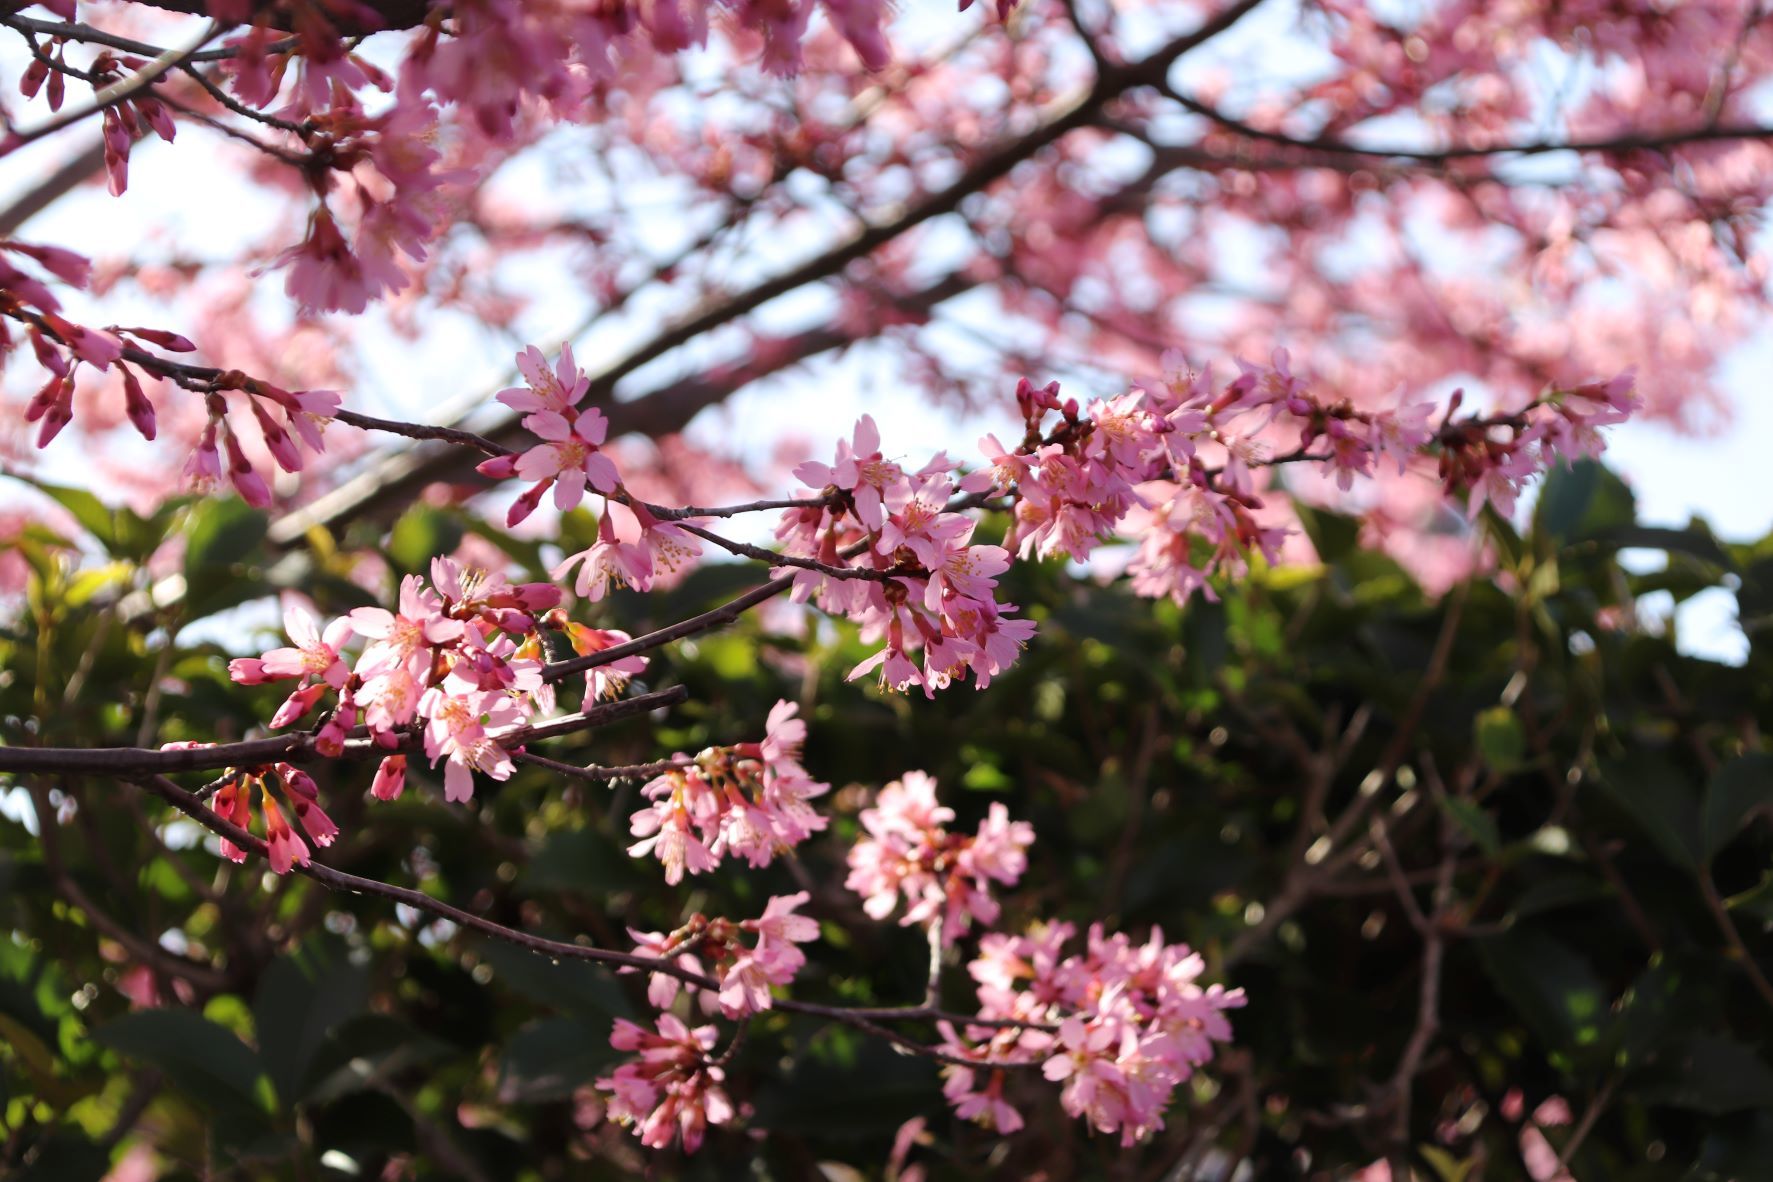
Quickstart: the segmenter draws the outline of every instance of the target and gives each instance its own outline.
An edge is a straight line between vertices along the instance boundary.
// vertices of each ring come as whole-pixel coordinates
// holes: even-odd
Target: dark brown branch
[[[445,919],[462,928],[493,937],[546,957],[594,962],[667,975],[698,988],[719,991],[718,980],[680,967],[676,960],[552,940],[510,928],[461,909],[422,892],[343,872],[315,861],[291,869],[333,890],[381,897]],[[995,1062],[959,1059],[879,1025],[876,1020],[945,1020],[982,1027],[1011,1026],[1048,1030],[1042,1024],[980,1018],[923,1007],[899,1009],[858,1009],[783,998],[772,1003],[777,1010],[825,1018],[869,1032],[926,1057],[966,1066],[1034,1067],[1038,1062]],[[269,856],[266,842],[213,812],[195,797],[164,776],[142,775],[132,780],[212,832],[256,856]]]
[[[562,775],[594,782],[607,782],[612,780],[650,778],[666,772],[693,766],[690,760],[667,760],[644,764],[613,766],[582,766],[526,752],[513,753],[514,761],[547,769]]]
[[[577,673],[602,666],[627,656],[647,652],[677,640],[729,624],[749,609],[788,590],[793,586],[794,576],[782,575],[762,584],[707,612],[597,652],[548,665],[542,675],[545,682],[556,682]]]
[[[188,749],[161,750],[133,747],[95,748],[0,747],[0,772],[54,772],[126,775],[198,771],[283,762],[300,765],[330,759],[317,750],[315,736],[303,732],[270,738]],[[688,689],[679,686],[591,708],[577,715],[514,730],[496,739],[507,748],[605,725],[685,700]],[[377,757],[391,752],[367,738],[346,740],[345,757]],[[406,750],[419,745],[420,735],[415,731],[403,735],[398,750]]]

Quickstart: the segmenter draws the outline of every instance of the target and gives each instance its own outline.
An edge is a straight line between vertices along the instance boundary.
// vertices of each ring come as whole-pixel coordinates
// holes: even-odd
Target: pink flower
[[[869,529],[879,530],[884,523],[883,495],[886,489],[902,477],[902,469],[896,464],[881,457],[879,432],[871,416],[864,414],[858,422],[852,442],[839,442],[835,462],[831,466],[810,461],[801,464],[794,471],[795,477],[814,490],[833,487],[851,494],[857,519]]]
[[[604,495],[615,492],[619,483],[617,470],[607,455],[598,449],[607,436],[608,421],[595,407],[565,415],[550,410],[530,414],[524,421],[531,431],[545,442],[527,450],[516,461],[515,472],[522,479],[541,482],[554,481],[554,506],[563,512],[574,508],[581,500],[587,485]]]
[[[515,767],[493,732],[521,724],[523,715],[516,699],[507,693],[483,691],[452,673],[442,685],[429,688],[420,702],[420,712],[427,720],[424,735],[425,751],[434,766],[439,759],[447,760],[445,768],[446,800],[456,803],[466,802],[473,796],[473,771],[479,771],[497,780],[509,779]]]
[[[590,378],[576,367],[570,343],[565,343],[562,348],[554,370],[550,372],[543,353],[532,345],[517,355],[517,364],[528,386],[508,388],[496,394],[497,400],[526,416],[523,421],[526,428],[535,430],[530,417],[546,413],[559,418],[568,414],[588,390]]]
[[[1026,868],[1025,847],[1033,842],[1033,828],[1025,822],[1010,822],[1003,806],[996,803],[974,837],[952,833],[945,826],[955,818],[952,810],[936,803],[934,780],[922,772],[907,772],[902,779],[883,788],[874,807],[863,811],[860,818],[866,834],[849,852],[846,887],[863,896],[865,913],[882,920],[904,903],[903,925],[940,925],[944,943],[953,943],[975,921],[993,923],[1000,909],[988,890],[992,880],[1013,886]]]
[[[414,679],[424,676],[431,663],[431,648],[460,638],[465,628],[462,621],[443,616],[443,602],[434,591],[426,589],[418,576],[409,574],[402,579],[397,613],[374,607],[353,609],[348,618],[355,633],[377,641],[367,647],[357,663],[359,675],[370,677],[396,667],[404,668]]]
[[[722,1012],[727,1018],[736,1019],[771,1008],[770,986],[774,975],[769,964],[754,951],[742,954],[721,972],[718,1000]]]
[[[614,1048],[638,1057],[619,1066],[611,1075],[594,1081],[598,1089],[611,1093],[607,1112],[614,1122],[633,1126],[642,1143],[652,1148],[665,1148],[681,1135],[685,1152],[695,1152],[701,1145],[707,1125],[728,1123],[736,1113],[722,1088],[724,1073],[707,1058],[718,1036],[712,1025],[691,1029],[669,1013],[655,1018],[656,1035],[624,1019],[617,1021],[609,1039]]]
[[[693,875],[714,869],[719,860],[696,832],[679,793],[672,790],[670,795],[660,799],[650,808],[639,811],[632,816],[630,826],[631,834],[643,839],[627,848],[630,856],[643,857],[653,853],[665,868],[666,882],[671,885],[681,882],[686,869]],[[649,790],[678,773],[669,773],[649,786]]]
[[[652,576],[651,560],[645,550],[632,542],[618,540],[613,514],[606,512],[600,520],[597,541],[589,549],[570,555],[549,572],[554,579],[563,579],[574,566],[579,567],[574,589],[578,595],[596,603],[607,595],[612,583],[642,590],[649,588]]]
[[[286,633],[296,644],[264,653],[261,666],[263,673],[272,678],[318,678],[336,689],[344,685],[349,676],[349,670],[340,656],[338,649],[352,637],[352,621],[348,618],[339,618],[329,623],[324,633],[319,630],[312,615],[292,600],[285,604],[284,620]]]
[[[777,896],[770,899],[763,914],[758,919],[742,921],[741,928],[759,934],[759,955],[766,955],[773,969],[780,970],[786,966],[787,975],[791,976],[805,964],[805,956],[793,945],[813,941],[820,935],[817,920],[795,914],[796,910],[807,903],[811,896],[803,891],[787,896]]]
[[[273,267],[289,266],[285,287],[286,293],[297,302],[305,313],[340,311],[357,314],[366,308],[371,292],[361,264],[351,251],[328,210],[321,204],[311,218],[307,236],[302,243],[285,251],[272,263]]]
[[[594,701],[617,697],[625,691],[631,678],[644,672],[650,659],[638,653],[586,670],[586,694],[588,699]],[[626,643],[632,639],[628,633],[612,629],[595,629],[569,621],[562,626],[576,655],[586,656]]]
[[[1020,1130],[1025,1123],[1019,1113],[1002,1098],[1004,1071],[992,1070],[987,1073],[987,1081],[983,1088],[977,1087],[977,1074],[974,1069],[949,1065],[942,1068],[946,1078],[943,1090],[958,1117],[978,1123],[1004,1137]]]
[[[628,929],[628,934],[635,944],[636,953],[669,960],[677,966],[692,972],[703,973],[703,966],[696,957],[680,952],[673,952],[674,945],[671,937],[663,933],[649,933]],[[674,1002],[680,990],[686,988],[695,989],[666,972],[649,973],[647,995],[649,1004],[660,1010],[668,1009]],[[636,971],[624,966],[617,972],[626,973]]]

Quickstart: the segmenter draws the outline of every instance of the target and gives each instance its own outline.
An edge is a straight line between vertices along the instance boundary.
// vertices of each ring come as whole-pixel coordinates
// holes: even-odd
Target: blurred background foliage
[[[344,870],[417,888],[523,930],[626,949],[624,929],[669,930],[691,912],[752,916],[768,895],[810,888],[825,933],[794,993],[813,1000],[897,1003],[921,995],[925,953],[918,932],[867,922],[841,882],[858,812],[882,782],[923,767],[968,825],[996,800],[1037,827],[1029,874],[1006,900],[1006,929],[1046,916],[1187,940],[1207,957],[1210,977],[1248,990],[1234,1045],[1178,1104],[1154,1144],[1129,1152],[1061,1114],[1056,1087],[1031,1074],[1012,1083],[1029,1129],[1008,1141],[949,1116],[936,1067],[845,1029],[774,1013],[757,1020],[729,1075],[749,1117],[690,1158],[649,1154],[601,1115],[588,1083],[610,1064],[610,1020],[646,1011],[640,980],[465,935],[401,907],[219,860],[205,835],[129,785],[99,778],[0,778],[0,1174],[21,1181],[98,1179],[123,1162],[140,1178],[890,1178],[908,1164],[935,1178],[1348,1178],[1404,1140],[1420,1178],[1574,1177],[1621,1179],[1766,1178],[1773,1158],[1773,859],[1773,763],[1762,736],[1773,710],[1773,541],[1724,543],[1698,521],[1681,531],[1640,526],[1622,482],[1591,464],[1552,477],[1525,532],[1487,520],[1497,571],[1432,600],[1392,561],[1360,546],[1354,520],[1300,507],[1322,564],[1257,571],[1184,610],[1030,563],[1011,570],[1007,594],[1042,625],[1019,665],[986,692],[899,699],[842,679],[864,651],[851,631],[777,609],[657,654],[646,686],[687,685],[682,708],[550,744],[556,758],[616,765],[756,737],[778,697],[800,701],[812,727],[805,764],[832,785],[829,831],[765,872],[732,867],[667,888],[656,865],[623,852],[639,784],[575,784],[530,767],[456,808],[421,767],[395,804],[368,801],[369,764],[325,768],[323,800],[345,833],[322,859]],[[19,542],[36,575],[0,630],[0,737],[9,745],[112,745],[245,737],[282,695],[230,684],[225,659],[269,640],[221,613],[285,587],[301,589],[328,615],[372,600],[348,575],[367,548],[406,572],[480,534],[537,577],[540,553],[447,509],[415,507],[386,536],[321,537],[284,553],[267,547],[264,518],[234,500],[178,501],[148,520],[51,487],[86,533],[72,539],[37,529]],[[1680,600],[1718,586],[1734,592],[1751,645],[1742,667],[1689,658],[1638,601],[1658,590]],[[710,607],[759,579],[756,568],[710,564],[669,593],[614,598],[575,617],[638,633]],[[172,533],[186,539],[177,572],[141,567]],[[958,963],[946,973],[945,1004],[967,1008],[971,984]],[[1621,565],[1622,550],[1667,556]]]

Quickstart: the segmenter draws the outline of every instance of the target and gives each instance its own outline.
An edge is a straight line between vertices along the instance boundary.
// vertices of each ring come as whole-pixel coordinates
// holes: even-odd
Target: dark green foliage
[[[802,848],[798,868],[724,869],[667,889],[655,864],[625,854],[637,786],[572,784],[530,767],[458,808],[416,761],[406,797],[391,806],[366,800],[371,764],[316,770],[343,837],[321,856],[341,870],[418,888],[510,927],[626,949],[625,929],[669,930],[692,911],[743,917],[808,880],[826,933],[794,993],[806,999],[886,1005],[921,997],[926,954],[917,932],[862,921],[842,864],[869,790],[913,767],[932,772],[967,826],[998,801],[1037,827],[1029,874],[1006,899],[1005,927],[1048,916],[1191,942],[1217,979],[1248,990],[1233,1048],[1179,1105],[1154,1145],[1126,1152],[1066,1117],[1038,1072],[1009,1082],[1029,1129],[1008,1141],[949,1117],[937,1067],[849,1029],[774,1013],[757,1020],[728,1073],[751,1118],[691,1158],[645,1154],[627,1132],[598,1123],[588,1084],[611,1065],[610,1021],[647,1014],[642,978],[547,959],[363,898],[224,862],[152,799],[109,779],[8,781],[0,859],[0,1174],[26,1179],[96,1179],[135,1136],[149,1138],[176,1178],[378,1178],[392,1160],[417,1178],[880,1178],[905,1120],[929,1122],[910,1158],[939,1179],[1193,1177],[1186,1163],[1250,1161],[1255,1177],[1343,1177],[1384,1156],[1407,1156],[1423,1179],[1522,1178],[1522,1120],[1560,1096],[1574,1119],[1542,1131],[1578,1179],[1765,1178],[1773,1160],[1773,759],[1761,738],[1773,725],[1773,543],[1720,543],[1701,522],[1680,530],[1634,525],[1630,492],[1607,471],[1587,465],[1551,479],[1525,536],[1489,522],[1502,572],[1431,599],[1390,559],[1358,547],[1355,523],[1318,509],[1301,513],[1325,566],[1260,572],[1185,610],[1068,578],[1055,567],[1017,567],[1007,594],[1042,625],[1020,665],[984,694],[957,688],[935,701],[884,697],[843,677],[865,651],[852,634],[819,621],[802,636],[767,635],[755,619],[659,653],[646,685],[686,684],[690,701],[667,715],[550,743],[555,758],[621,764],[757,737],[777,697],[802,700],[831,829]],[[20,540],[38,582],[0,634],[0,735],[7,744],[97,745],[242,737],[282,696],[229,683],[224,659],[269,641],[218,614],[281,586],[302,586],[335,615],[367,600],[349,580],[351,553],[318,536],[294,555],[266,549],[263,518],[233,501],[207,501],[141,520],[51,489],[83,525],[94,558],[72,570],[52,536]],[[1751,645],[1743,668],[1686,657],[1653,621],[1633,621],[1638,594],[1734,589]],[[715,564],[666,594],[618,597],[580,619],[639,632],[712,606],[756,581],[754,568]],[[397,570],[417,569],[478,527],[441,510],[418,509],[375,542]],[[187,537],[181,614],[154,609],[134,564],[175,527]],[[1411,1072],[1397,1074],[1417,1032],[1429,944],[1438,946],[1433,1026]],[[44,842],[23,823],[31,797],[63,818]],[[960,964],[947,970],[943,1002],[964,1009],[971,984]],[[1632,574],[1620,549],[1664,551],[1662,569]],[[508,551],[535,570],[533,546]]]

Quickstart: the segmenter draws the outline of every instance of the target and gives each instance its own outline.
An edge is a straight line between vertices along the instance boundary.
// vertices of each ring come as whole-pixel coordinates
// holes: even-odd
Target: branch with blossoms
[[[785,593],[853,623],[877,650],[849,672],[852,680],[875,672],[883,689],[934,694],[969,676],[981,690],[1015,661],[1035,626],[998,598],[998,579],[1015,561],[1089,558],[1102,543],[1130,533],[1141,539],[1126,571],[1138,593],[1184,601],[1256,561],[1279,562],[1283,527],[1264,519],[1258,469],[1307,461],[1325,466],[1345,489],[1390,464],[1401,472],[1430,460],[1447,496],[1507,512],[1524,482],[1549,464],[1601,448],[1600,430],[1631,412],[1630,376],[1545,393],[1512,412],[1461,415],[1462,397],[1374,412],[1317,400],[1284,351],[1222,384],[1167,357],[1165,374],[1086,405],[1024,380],[1015,393],[1024,434],[1013,449],[987,435],[973,472],[940,453],[913,470],[885,454],[877,427],[866,415],[828,463],[809,460],[794,469],[804,494],[716,508],[653,506],[629,493],[610,454],[602,412],[583,401],[590,381],[565,349],[553,364],[532,348],[517,359],[527,384],[499,393],[535,440],[519,453],[468,433],[350,415],[230,372],[176,362],[127,343],[144,330],[103,330],[111,363],[130,362],[219,401],[222,388],[245,394],[278,461],[260,399],[366,429],[440,439],[484,453],[483,475],[525,484],[506,518],[515,525],[547,499],[561,512],[602,496],[596,540],[551,572],[592,603],[619,586],[649,592],[699,560],[704,541],[786,571],[726,605],[638,638],[571,620],[561,586],[508,581],[440,557],[426,578],[407,574],[393,608],[360,608],[323,625],[293,601],[284,614],[290,644],[229,664],[238,684],[294,683],[267,725],[285,730],[317,715],[309,730],[222,746],[183,742],[163,751],[0,748],[0,771],[111,773],[142,784],[217,835],[225,858],[263,855],[277,874],[300,872],[335,889],[369,890],[529,947],[649,972],[653,1028],[618,1022],[611,1045],[636,1056],[597,1083],[648,1146],[699,1145],[707,1126],[733,1121],[715,1024],[692,1026],[692,1013],[739,1024],[772,1007],[843,1022],[943,1064],[946,1096],[961,1116],[1008,1134],[1024,1122],[1003,1094],[1007,1071],[1039,1067],[1071,1114],[1131,1145],[1158,1130],[1172,1096],[1232,1033],[1224,1012],[1243,1004],[1240,991],[1198,985],[1205,962],[1155,931],[1144,945],[1093,926],[1078,953],[1069,924],[1037,925],[1019,936],[990,930],[1001,914],[993,891],[1020,881],[1035,834],[998,804],[972,834],[957,832],[929,777],[909,772],[865,810],[847,881],[871,919],[924,928],[932,967],[921,1006],[838,1007],[777,996],[797,981],[818,926],[797,914],[807,895],[775,897],[755,919],[695,915],[673,932],[633,932],[633,953],[539,940],[402,888],[347,876],[314,860],[339,835],[304,764],[379,755],[368,794],[386,802],[406,791],[409,752],[421,750],[454,804],[473,799],[477,778],[509,780],[520,761],[573,778],[613,779],[622,769],[573,767],[527,751],[528,744],[681,702],[682,687],[627,697],[654,650]],[[629,823],[632,857],[656,859],[667,887],[738,864],[761,870],[828,827],[816,802],[830,790],[800,763],[807,728],[786,701],[772,709],[762,740],[676,754],[653,769]],[[936,1009],[945,952],[978,932],[976,1014]],[[16,312],[51,355],[95,345],[42,305]],[[724,539],[701,522],[776,512],[778,551]],[[974,543],[979,510],[1006,514],[1004,545]],[[219,769],[207,803],[163,774]],[[560,718],[559,685],[583,674],[583,709]],[[937,1025],[933,1044],[901,1032],[904,1022]],[[256,490],[250,465],[233,482]]]

